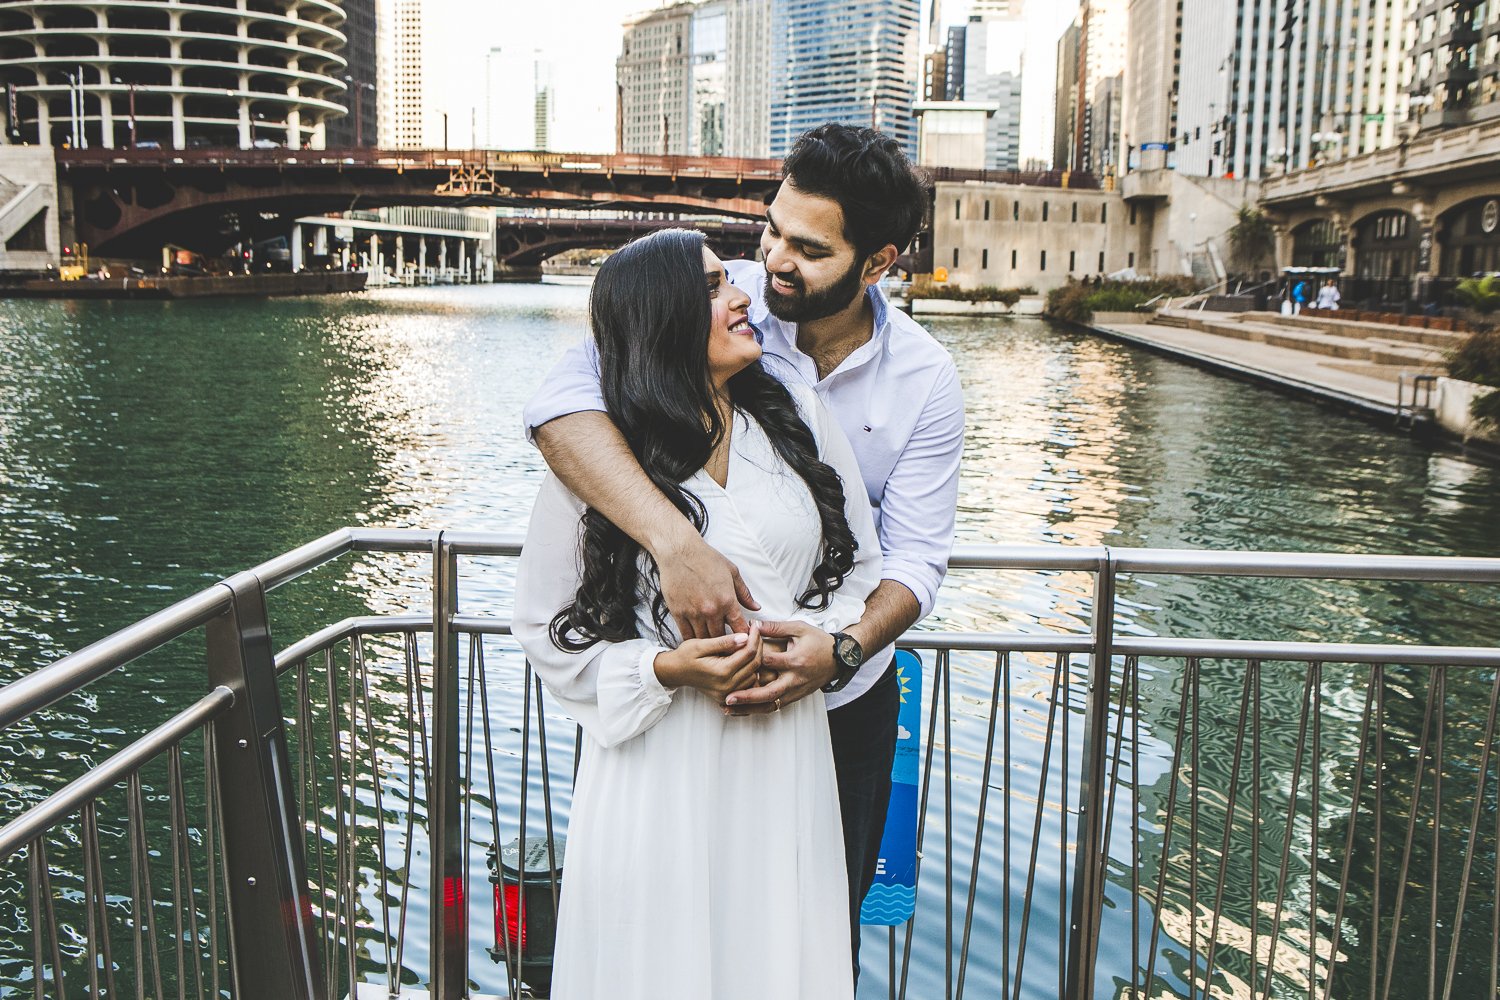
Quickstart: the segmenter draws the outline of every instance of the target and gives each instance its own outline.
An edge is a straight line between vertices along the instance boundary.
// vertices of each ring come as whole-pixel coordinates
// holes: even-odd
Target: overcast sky
[[[434,139],[440,142],[440,115],[448,113],[450,142],[457,147],[471,144],[470,121],[476,122],[479,140],[485,137],[485,58],[492,46],[526,54],[537,49],[552,62],[556,110],[552,148],[568,151],[612,151],[614,144],[614,61],[619,53],[624,19],[632,14],[662,5],[652,0],[487,0],[427,0],[426,46],[429,107],[439,121]],[[1029,12],[1046,25],[1043,33],[1055,39],[1072,17],[1073,2],[1028,3]],[[942,9],[944,23],[961,23],[967,13],[967,0],[945,0]],[[922,0],[924,24],[931,0]]]

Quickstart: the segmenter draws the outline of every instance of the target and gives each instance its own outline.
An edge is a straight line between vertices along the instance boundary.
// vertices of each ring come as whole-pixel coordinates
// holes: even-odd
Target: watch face
[[[841,636],[836,647],[837,657],[846,668],[857,668],[862,662],[861,650],[857,641],[848,636]]]

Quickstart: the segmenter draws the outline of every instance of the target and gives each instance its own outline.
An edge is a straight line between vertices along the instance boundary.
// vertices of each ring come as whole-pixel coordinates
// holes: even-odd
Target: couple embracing
[[[544,683],[586,734],[575,785],[552,995],[560,1000],[849,1000],[855,988],[860,902],[873,880],[889,796],[900,697],[891,658],[894,639],[931,610],[951,549],[963,428],[963,399],[951,357],[924,330],[889,305],[876,284],[920,229],[927,201],[923,184],[895,141],[874,130],[829,124],[802,135],[788,155],[761,241],[764,263],[719,262],[696,232],[665,230],[630,243],[601,266],[589,301],[593,340],[566,356],[525,410],[526,425],[552,469],[537,498],[520,566],[513,628]]]

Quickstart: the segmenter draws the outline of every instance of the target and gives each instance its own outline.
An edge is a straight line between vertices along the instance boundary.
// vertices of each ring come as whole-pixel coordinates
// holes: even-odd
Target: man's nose
[[[764,249],[764,262],[768,271],[779,272],[789,270],[791,265],[790,255],[785,251],[783,244],[779,241],[772,241]]]

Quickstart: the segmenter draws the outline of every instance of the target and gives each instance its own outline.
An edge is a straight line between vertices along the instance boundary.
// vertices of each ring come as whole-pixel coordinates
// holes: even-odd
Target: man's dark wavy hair
[[[635,240],[609,257],[596,276],[590,298],[590,322],[598,350],[601,387],[607,411],[652,483],[702,532],[708,523],[704,504],[681,484],[704,466],[727,430],[715,406],[708,364],[708,338],[712,317],[703,264],[703,234],[670,228]],[[853,567],[856,544],[844,513],[844,485],[836,472],[819,459],[816,442],[786,387],[756,362],[733,376],[727,386],[734,407],[759,422],[777,453],[809,488],[821,522],[821,554],[808,588],[798,599],[799,606],[822,609]],[[575,652],[597,641],[620,641],[639,637],[636,610],[643,593],[656,590],[651,609],[658,631],[667,631],[669,613],[655,583],[656,569],[637,543],[591,507],[583,515],[580,583],[573,602],[556,614],[549,629],[555,646]]]
[[[908,159],[899,142],[876,129],[828,122],[799,136],[783,162],[783,174],[801,192],[829,198],[841,205],[845,235],[861,261],[890,243],[900,253],[904,253],[923,224],[927,206],[926,183]]]

